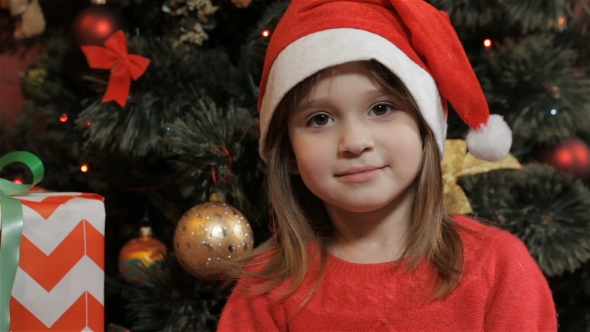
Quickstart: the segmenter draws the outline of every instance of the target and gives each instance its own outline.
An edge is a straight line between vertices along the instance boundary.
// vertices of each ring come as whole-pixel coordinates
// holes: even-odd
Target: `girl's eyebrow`
[[[389,93],[383,89],[376,89],[371,91],[367,92],[370,93],[372,93],[371,98],[376,98],[386,96],[390,96],[390,93]]]
[[[314,99],[307,99],[303,102],[299,104],[296,110],[297,111],[301,111],[309,108],[322,106],[330,103],[328,98],[316,98]]]

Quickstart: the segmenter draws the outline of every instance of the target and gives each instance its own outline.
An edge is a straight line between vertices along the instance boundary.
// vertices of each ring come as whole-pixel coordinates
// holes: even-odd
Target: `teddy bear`
[[[45,19],[40,5],[38,0],[0,0],[0,8],[9,10],[11,14],[16,20],[16,28],[14,34],[15,39],[19,40],[34,37],[42,34],[45,29]]]

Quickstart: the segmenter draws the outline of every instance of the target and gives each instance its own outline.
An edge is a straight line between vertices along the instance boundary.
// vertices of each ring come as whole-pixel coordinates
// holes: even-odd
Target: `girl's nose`
[[[365,152],[373,150],[374,146],[374,142],[372,134],[368,127],[360,123],[350,123],[341,127],[340,131],[339,154],[345,157],[357,156]]]

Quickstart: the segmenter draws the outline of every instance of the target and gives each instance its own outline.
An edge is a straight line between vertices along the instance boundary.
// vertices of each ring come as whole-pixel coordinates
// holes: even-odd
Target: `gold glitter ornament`
[[[464,214],[471,213],[472,209],[468,199],[461,187],[457,183],[457,179],[461,176],[471,174],[485,173],[493,170],[502,169],[522,169],[521,165],[515,157],[509,154],[503,159],[497,162],[490,162],[479,159],[467,152],[467,146],[465,140],[453,139],[449,139],[445,141],[445,152],[441,164],[443,176],[444,190],[443,202],[445,209],[448,213]]]
[[[174,250],[180,264],[187,272],[196,277],[203,279],[213,280],[222,278],[224,273],[224,261],[230,261],[238,259],[253,249],[254,244],[252,230],[247,220],[242,213],[230,205],[219,201],[214,193],[209,202],[197,205],[189,210],[182,216],[177,225],[174,236]]]

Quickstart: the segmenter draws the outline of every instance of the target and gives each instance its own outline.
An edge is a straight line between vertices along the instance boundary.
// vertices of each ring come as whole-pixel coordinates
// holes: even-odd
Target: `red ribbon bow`
[[[101,69],[111,69],[111,73],[106,92],[102,100],[103,103],[110,101],[116,101],[121,107],[125,106],[130,91],[131,79],[136,80],[141,77],[151,62],[147,59],[138,55],[128,54],[128,50],[126,37],[121,29],[108,38],[104,44],[107,47],[93,46],[81,46],[82,50],[86,56],[90,68]]]

